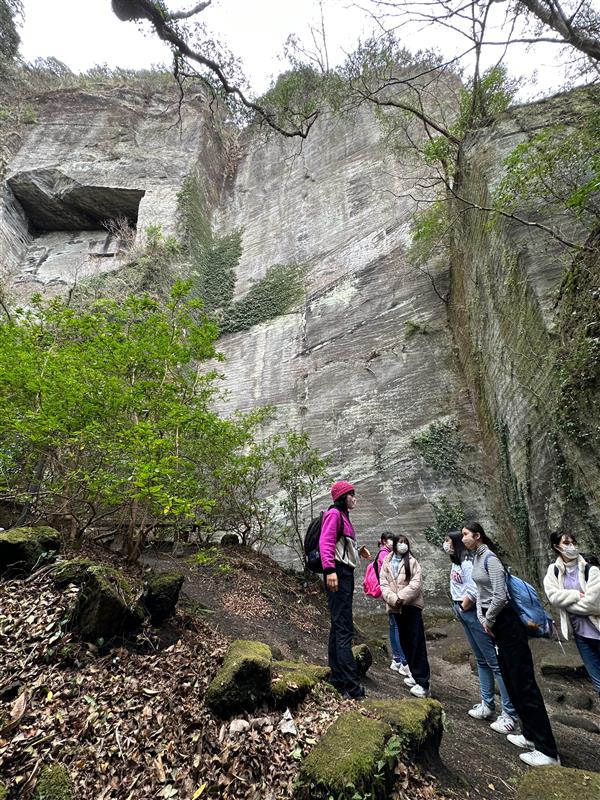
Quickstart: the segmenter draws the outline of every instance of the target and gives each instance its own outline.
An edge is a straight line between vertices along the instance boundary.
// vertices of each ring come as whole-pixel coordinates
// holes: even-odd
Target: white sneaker
[[[501,713],[494,722],[489,725],[491,729],[502,734],[509,734],[515,731],[516,724],[514,719],[507,714]]]
[[[525,738],[522,734],[507,734],[507,740],[514,745],[520,748],[525,749],[530,749],[534,750],[535,748],[534,742]]]
[[[423,687],[418,684],[414,684],[410,690],[410,693],[414,696],[420,698],[425,698],[429,696],[429,690],[424,689]]]
[[[555,758],[550,757],[538,750],[533,750],[533,751],[519,754],[521,760],[530,766],[543,766],[560,765],[560,759],[558,756]]]
[[[411,674],[408,664],[404,664],[399,667],[398,672],[403,675],[407,677],[412,677]]]
[[[407,676],[409,677],[404,678],[404,683],[409,687],[414,687],[416,684],[416,682],[412,676]]]
[[[472,707],[468,712],[471,717],[475,719],[486,720],[490,718],[494,715],[493,709],[486,704],[482,700],[482,702]]]
[[[400,672],[401,672],[402,668],[402,663],[397,661],[393,660],[392,661],[389,668],[393,671]]]

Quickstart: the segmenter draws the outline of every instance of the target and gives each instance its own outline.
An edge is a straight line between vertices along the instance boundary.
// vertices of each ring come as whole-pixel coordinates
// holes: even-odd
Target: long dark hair
[[[553,551],[555,551],[555,548],[560,546],[562,537],[567,534],[567,531],[561,530],[551,532],[550,537],[550,544]],[[568,536],[569,535],[572,540],[574,544],[577,544],[577,537],[569,532]]]
[[[472,533],[480,535],[481,543],[486,545],[491,546],[491,541],[485,532],[483,528],[478,522],[474,521],[469,521],[464,523],[463,527],[470,531]]]
[[[411,577],[410,560],[410,543],[407,537],[403,535],[394,535],[392,538],[393,542],[392,553],[395,555],[400,556],[403,560],[406,579],[410,581]],[[408,551],[403,555],[397,552],[397,544],[404,543],[408,545]]]
[[[470,557],[468,552],[463,543],[461,531],[452,531],[445,535],[452,541],[453,552],[448,554],[451,562],[459,566],[466,559]]]
[[[336,499],[329,508],[334,508],[344,514],[349,518],[349,511],[347,508],[347,499],[349,492],[347,492]]]

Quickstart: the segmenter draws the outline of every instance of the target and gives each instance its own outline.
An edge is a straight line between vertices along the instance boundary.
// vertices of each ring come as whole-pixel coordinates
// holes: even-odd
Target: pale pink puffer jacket
[[[388,613],[401,613],[403,605],[409,605],[424,609],[424,598],[422,588],[422,575],[421,568],[417,560],[410,554],[409,559],[411,577],[409,582],[407,578],[404,563],[402,563],[396,578],[394,578],[391,563],[393,555],[391,552],[384,560],[380,572],[380,583],[382,594],[387,606]],[[398,604],[399,598],[403,603]]]

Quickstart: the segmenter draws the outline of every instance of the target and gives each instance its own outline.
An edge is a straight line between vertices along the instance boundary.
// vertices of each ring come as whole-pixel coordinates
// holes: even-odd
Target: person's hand
[[[363,545],[359,548],[358,552],[360,557],[367,560],[371,560],[372,557],[370,552],[366,546],[364,545]]]
[[[493,638],[494,638],[494,635],[492,630],[487,623],[484,623],[483,626],[484,630],[487,634]]]
[[[579,594],[581,599],[582,598],[585,596],[585,593],[580,591]]]
[[[396,606],[400,607],[403,603],[404,602],[402,598],[398,597],[396,601]]]
[[[338,577],[336,573],[331,573],[326,576],[326,582],[328,591],[337,592],[339,588],[339,584]]]

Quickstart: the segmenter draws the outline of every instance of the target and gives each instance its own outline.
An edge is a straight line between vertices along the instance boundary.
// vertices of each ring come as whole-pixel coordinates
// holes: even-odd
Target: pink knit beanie
[[[331,489],[331,493],[333,501],[334,502],[343,495],[355,491],[354,486],[350,483],[346,481],[337,481],[332,485]]]

